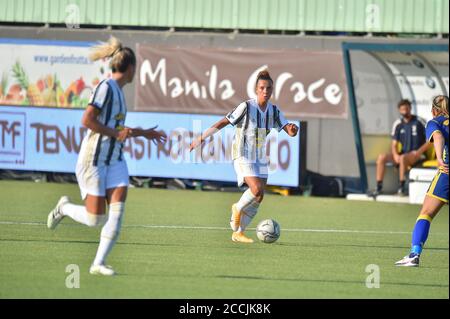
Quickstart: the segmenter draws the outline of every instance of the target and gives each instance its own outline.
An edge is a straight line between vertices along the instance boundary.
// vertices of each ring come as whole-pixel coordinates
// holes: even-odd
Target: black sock
[[[383,186],[383,182],[381,181],[377,181],[377,191],[380,192],[382,190]]]
[[[400,181],[400,187],[403,189],[405,185],[405,181]]]

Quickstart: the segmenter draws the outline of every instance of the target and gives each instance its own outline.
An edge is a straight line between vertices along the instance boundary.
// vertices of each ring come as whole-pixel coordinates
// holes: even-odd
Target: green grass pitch
[[[121,237],[107,260],[120,275],[113,277],[89,276],[88,270],[97,248],[100,229],[81,226],[66,217],[54,232],[45,228],[47,215],[61,195],[69,195],[75,203],[81,203],[77,184],[67,184],[0,181],[0,298],[336,298],[449,298],[449,231],[448,208],[444,208],[432,223],[430,236],[423,254],[420,268],[398,268],[392,264],[408,252],[411,232],[420,207],[416,205],[391,204],[293,196],[267,195],[251,227],[262,219],[273,218],[279,222],[282,230],[280,240],[273,244],[255,243],[251,245],[232,243],[229,227],[230,205],[239,199],[240,193],[181,191],[157,189],[130,189]],[[80,270],[80,288],[66,288],[66,266],[70,264],[77,264]],[[374,273],[366,272],[366,267],[372,264],[379,266],[380,288],[366,288],[366,278]],[[254,229],[250,229],[247,234],[256,239]]]

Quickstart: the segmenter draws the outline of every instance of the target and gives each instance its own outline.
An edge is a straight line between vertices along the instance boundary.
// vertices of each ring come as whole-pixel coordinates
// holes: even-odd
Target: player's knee
[[[116,240],[119,237],[121,228],[122,221],[124,213],[124,209],[125,205],[123,202],[117,202],[109,204],[109,216],[107,224],[102,228],[101,236],[112,240]]]
[[[264,196],[264,190],[261,190],[260,195],[258,197],[258,202],[261,202],[263,200]]]
[[[253,189],[252,190],[253,195],[260,201],[264,196],[264,191],[263,187],[259,186],[258,186]]]
[[[96,227],[101,226],[105,224],[107,220],[107,218],[106,214],[93,214],[88,212],[87,215],[88,215],[87,222],[87,226],[92,227]]]
[[[386,154],[379,154],[379,155],[377,159],[377,164],[384,164],[386,162],[387,156]]]

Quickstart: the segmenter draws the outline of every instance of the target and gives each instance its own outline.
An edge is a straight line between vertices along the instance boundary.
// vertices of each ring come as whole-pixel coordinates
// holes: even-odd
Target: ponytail
[[[92,47],[89,57],[91,61],[95,61],[106,58],[111,58],[110,65],[112,72],[125,72],[130,65],[136,65],[136,58],[134,53],[132,49],[127,47],[123,47],[122,43],[116,38],[112,36],[107,42],[102,42],[96,46]]]
[[[273,85],[273,81],[267,69],[263,69],[265,70],[260,71],[257,76],[256,80],[255,87],[257,87],[259,80],[265,80],[270,81]]]
[[[433,100],[432,104],[432,108],[436,110],[437,111],[439,115],[443,115],[447,117],[449,117],[449,112],[448,97],[443,95],[437,95]]]

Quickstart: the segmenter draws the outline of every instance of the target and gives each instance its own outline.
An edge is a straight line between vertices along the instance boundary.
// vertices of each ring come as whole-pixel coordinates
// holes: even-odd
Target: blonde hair
[[[94,61],[105,58],[111,58],[110,65],[112,72],[125,72],[130,65],[136,65],[136,58],[134,53],[132,49],[128,47],[123,47],[121,41],[115,37],[111,36],[107,42],[100,42],[99,44],[92,47],[89,57],[91,61]]]
[[[443,115],[447,117],[449,117],[449,112],[448,97],[443,95],[438,95],[433,99],[432,108],[436,110],[437,111],[439,115]]]
[[[260,71],[257,76],[256,80],[255,87],[257,87],[259,80],[267,80],[271,82],[273,85],[273,81],[269,73],[268,69],[263,69],[265,70]]]

